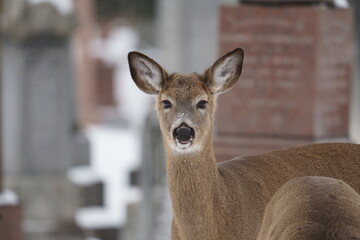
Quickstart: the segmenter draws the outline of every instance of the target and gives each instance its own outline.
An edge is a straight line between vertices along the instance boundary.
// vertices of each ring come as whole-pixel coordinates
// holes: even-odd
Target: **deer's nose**
[[[195,134],[194,129],[190,127],[185,124],[181,124],[179,128],[174,129],[173,134],[174,138],[178,140],[179,142],[184,144],[189,142],[194,138]]]

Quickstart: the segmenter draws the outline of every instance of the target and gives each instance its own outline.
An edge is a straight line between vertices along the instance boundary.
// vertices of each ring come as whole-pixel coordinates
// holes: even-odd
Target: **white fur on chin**
[[[197,144],[195,144],[191,141],[185,144],[182,144],[177,141],[173,141],[170,145],[172,152],[172,153],[177,154],[193,154],[199,152],[199,151],[201,147]]]

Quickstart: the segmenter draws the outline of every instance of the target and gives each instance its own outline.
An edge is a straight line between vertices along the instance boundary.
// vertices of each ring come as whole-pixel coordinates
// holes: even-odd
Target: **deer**
[[[313,217],[302,214],[302,210],[309,211],[320,219],[312,224],[321,224],[321,216],[328,216],[335,223],[336,229],[330,226],[324,231],[329,235],[343,234],[351,239],[360,239],[360,226],[359,222],[360,210],[359,194],[360,190],[360,145],[351,143],[322,143],[291,147],[251,156],[241,156],[230,160],[217,163],[213,147],[214,131],[214,119],[217,97],[232,88],[241,75],[244,56],[244,52],[240,47],[221,57],[202,74],[194,73],[168,73],[154,60],[139,52],[129,52],[128,59],[131,77],[140,90],[155,97],[155,108],[157,113],[165,151],[167,179],[173,214],[172,219],[171,239],[176,240],[222,240],[241,239],[245,240],[266,239],[281,239],[274,237],[282,234],[283,239],[304,239],[296,236],[311,236],[307,219]],[[294,220],[295,229],[288,231],[286,223]],[[336,189],[333,195],[317,194],[320,192],[327,193],[332,189]],[[311,239],[346,239],[341,238],[308,238]],[[331,200],[335,197],[337,199],[348,199],[339,201]],[[329,207],[320,208],[321,204]],[[284,210],[285,214],[277,214]]]

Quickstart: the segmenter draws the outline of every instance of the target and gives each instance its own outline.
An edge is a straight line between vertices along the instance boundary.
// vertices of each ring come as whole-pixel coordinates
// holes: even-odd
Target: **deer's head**
[[[228,53],[215,62],[212,66],[201,75],[197,74],[169,74],[157,63],[152,59],[138,52],[130,52],[128,56],[131,75],[138,88],[144,92],[156,96],[156,107],[160,123],[160,126],[165,144],[172,149],[173,152],[182,153],[194,152],[204,147],[203,145],[209,143],[209,138],[212,142],[213,126],[213,119],[215,108],[217,95],[230,89],[238,79],[241,73],[244,54],[242,49],[238,48]]]

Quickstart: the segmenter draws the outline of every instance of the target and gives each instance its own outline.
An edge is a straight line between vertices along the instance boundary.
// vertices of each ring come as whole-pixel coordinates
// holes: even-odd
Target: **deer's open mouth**
[[[175,129],[174,128],[173,135],[175,140],[178,147],[184,149],[188,147],[192,144],[192,141],[195,136],[195,132],[193,128],[190,127],[185,124],[183,124],[179,127]]]
[[[176,140],[176,144],[179,148],[184,149],[188,148],[192,144],[192,140],[188,141],[182,141]]]

